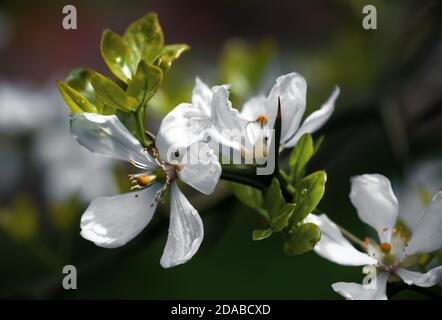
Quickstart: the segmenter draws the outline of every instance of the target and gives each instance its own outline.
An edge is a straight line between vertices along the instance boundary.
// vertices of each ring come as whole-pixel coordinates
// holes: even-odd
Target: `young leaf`
[[[269,228],[267,229],[257,229],[253,231],[252,238],[255,241],[261,240],[265,239],[269,237],[273,234],[273,230]]]
[[[87,99],[90,103],[95,104],[96,102],[96,98],[94,90],[91,83],[92,70],[85,68],[77,68],[70,71],[65,81],[67,85],[74,89],[81,95]]]
[[[159,68],[141,61],[138,66],[137,70],[134,77],[129,83],[126,93],[130,96],[136,98],[138,101],[139,106],[144,106],[153,96],[158,90],[160,85],[163,78],[163,71]]]
[[[92,104],[84,97],[74,89],[68,85],[60,81],[57,81],[57,86],[62,96],[72,112],[95,112],[97,111],[94,105]]]
[[[267,190],[266,190],[264,198],[264,207],[269,214],[272,222],[274,216],[278,215],[280,211],[282,205],[285,204],[285,201],[282,195],[282,194],[279,181],[275,178],[273,178],[271,184]]]
[[[171,66],[174,61],[180,57],[182,53],[189,50],[191,48],[186,44],[175,44],[171,45],[166,45],[163,49],[158,57],[155,62],[155,65],[159,66],[164,72],[168,70]]]
[[[131,52],[133,52],[135,60],[138,63],[141,59],[148,63],[153,63],[160,53],[164,45],[164,36],[156,13],[151,12],[132,23],[126,30],[123,36],[123,38]]]
[[[291,153],[288,160],[290,171],[290,182],[293,183],[298,182],[303,175],[305,171],[306,166],[308,162],[314,154],[314,147],[313,140],[311,135],[307,133],[302,136]]]
[[[136,99],[127,95],[118,85],[108,78],[98,73],[94,72],[92,75],[91,81],[92,85],[95,90],[97,97],[100,98],[103,103],[108,106],[115,109],[119,109],[128,112],[137,110],[138,104]]]
[[[269,216],[267,212],[263,207],[263,201],[262,192],[255,188],[241,184],[232,182],[227,182],[236,197],[239,200],[245,205],[257,211],[269,222]]]
[[[288,255],[299,255],[307,252],[312,250],[321,237],[321,234],[319,229],[315,224],[311,223],[304,223],[306,224],[296,225],[291,231],[288,238],[284,244],[284,252]]]
[[[303,178],[299,183],[297,187],[294,202],[296,203],[296,207],[295,211],[293,215],[293,220],[292,224],[296,224],[300,222],[309,214],[314,210],[319,203],[323,196],[325,191],[326,175],[326,171],[317,171]]]
[[[288,203],[284,203],[281,207],[279,211],[273,215],[272,214],[271,225],[272,229],[277,232],[281,232],[284,228],[286,228],[293,213],[295,209],[295,204]]]
[[[120,36],[109,29],[106,29],[102,35],[100,47],[100,51],[104,60],[113,74],[121,80],[126,83],[130,80],[135,72],[136,67],[139,60],[137,62],[133,54],[126,45],[124,41]]]

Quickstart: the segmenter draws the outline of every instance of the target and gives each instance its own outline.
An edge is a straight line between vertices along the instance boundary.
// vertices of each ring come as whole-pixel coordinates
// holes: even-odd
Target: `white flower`
[[[403,183],[397,186],[400,209],[400,218],[410,229],[419,217],[419,213],[428,203],[431,199],[431,196],[439,190],[442,190],[442,159],[428,159],[419,162],[414,165],[408,170]]]
[[[111,197],[101,197],[94,200],[83,215],[81,221],[81,235],[101,247],[114,248],[124,245],[142,231],[150,221],[166,187],[171,185],[171,200],[169,232],[167,242],[160,263],[166,268],[185,263],[196,253],[203,239],[203,224],[198,214],[178,188],[176,181],[178,178],[199,191],[208,194],[212,193],[220,177],[221,167],[216,157],[202,142],[190,145],[180,143],[180,137],[186,135],[186,132],[168,131],[168,126],[176,113],[172,112],[164,118],[157,137],[156,144],[157,154],[152,155],[133,137],[116,116],[106,116],[88,113],[72,113],[71,118],[71,133],[80,144],[92,152],[116,159],[127,161],[143,171],[130,176],[135,188],[141,190]],[[201,150],[205,152],[205,160],[200,156]],[[191,161],[182,161],[190,157]]]
[[[334,109],[334,103],[340,90],[336,87],[329,99],[319,109],[310,115],[300,124],[306,108],[306,81],[300,74],[292,73],[279,77],[267,97],[261,95],[251,98],[244,106],[241,112],[234,108],[229,100],[229,87],[225,85],[212,87],[211,89],[198,78],[192,94],[192,104],[183,104],[178,107],[183,109],[181,118],[184,125],[194,128],[196,134],[194,138],[210,137],[213,141],[232,148],[234,152],[238,152],[243,156],[248,152],[254,152],[254,154],[266,156],[270,145],[270,131],[274,126],[278,109],[278,98],[281,103],[281,148],[295,146],[300,137],[306,133],[313,133],[323,125],[330,117]]]
[[[341,282],[332,284],[332,288],[347,299],[387,299],[386,292],[387,280],[391,274],[396,274],[406,283],[428,288],[442,281],[442,266],[437,267],[423,274],[418,272],[410,271],[404,268],[404,260],[408,257],[417,253],[430,252],[438,250],[442,247],[442,191],[437,192],[430,203],[422,212],[418,220],[411,229],[411,238],[402,230],[395,227],[398,216],[398,202],[392,190],[390,182],[386,177],[378,174],[367,174],[353,177],[350,198],[358,213],[359,218],[377,231],[380,244],[375,243],[371,240],[365,240],[367,254],[357,250],[345,239],[336,225],[324,214],[317,216],[312,214],[308,216],[307,220],[318,225],[322,235],[321,239],[314,249],[321,256],[338,264],[356,266],[370,265],[376,268],[375,288],[355,283],[349,283]]]

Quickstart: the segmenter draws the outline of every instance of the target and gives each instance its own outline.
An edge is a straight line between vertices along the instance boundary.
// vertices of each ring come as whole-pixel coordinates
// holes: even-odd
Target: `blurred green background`
[[[195,77],[199,76],[210,85],[232,83],[232,100],[237,107],[252,95],[269,90],[277,76],[295,71],[305,76],[309,85],[307,97],[308,112],[317,109],[337,83],[341,89],[334,116],[315,136],[325,135],[324,143],[312,162],[309,171],[326,168],[328,175],[326,194],[319,207],[338,223],[362,237],[372,234],[358,219],[348,199],[350,176],[363,173],[382,173],[390,178],[404,208],[411,212],[420,208],[418,188],[422,186],[432,191],[442,187],[442,26],[440,1],[353,1],[349,0],[321,1],[195,1],[162,0],[154,1],[6,1],[0,5],[0,298],[78,298],[267,299],[338,299],[330,286],[335,281],[362,281],[362,268],[337,266],[311,253],[293,257],[283,256],[281,240],[276,237],[258,242],[252,241],[251,232],[263,223],[257,213],[241,204],[232,194],[228,184],[220,183],[214,195],[207,197],[186,188],[185,193],[204,219],[205,239],[197,255],[187,264],[167,270],[160,268],[159,261],[166,240],[168,207],[162,206],[147,229],[126,247],[112,250],[97,247],[79,236],[79,222],[81,213],[95,196],[112,194],[128,188],[126,166],[88,154],[69,138],[66,107],[55,88],[55,80],[64,78],[70,69],[80,66],[90,67],[109,75],[98,51],[101,31],[109,27],[120,34],[129,23],[150,11],[157,12],[168,43],[187,43],[192,47],[171,69],[161,90],[151,103],[147,126],[155,132],[162,116],[180,102],[189,101]],[[67,291],[62,288],[62,265],[73,264],[78,268],[78,289]],[[362,7],[367,4],[376,5],[378,15],[378,29],[367,31],[362,28]],[[62,29],[62,7],[73,3],[78,9],[78,30]],[[420,294],[404,291],[394,298],[421,298]]]

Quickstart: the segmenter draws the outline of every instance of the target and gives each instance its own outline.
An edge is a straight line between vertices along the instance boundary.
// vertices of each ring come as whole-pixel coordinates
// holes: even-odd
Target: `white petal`
[[[398,213],[398,205],[397,200],[394,194],[389,180],[385,177],[379,174],[366,174],[351,178],[351,190],[350,197],[351,201],[356,208],[360,219],[365,223],[371,226],[377,231],[381,242],[390,242],[391,238],[392,230],[396,222]]]
[[[81,221],[81,236],[93,242],[98,246],[108,248],[114,248],[122,246],[139,234],[147,225],[150,221],[157,206],[157,202],[155,198],[162,185],[160,184],[155,184],[141,191],[128,193],[111,197],[102,197],[94,199],[82,216]]]
[[[245,103],[241,111],[241,115],[246,119],[250,121],[254,121],[261,115],[266,115],[266,97],[262,95],[261,95],[250,98],[246,103]]]
[[[197,77],[195,81],[195,85],[192,92],[192,104],[200,110],[201,110],[205,117],[210,117],[211,109],[211,105],[212,97],[213,95],[211,90],[201,79]]]
[[[308,222],[312,222],[318,226],[321,232],[321,239],[314,248],[314,251],[319,255],[326,259],[338,264],[352,266],[372,265],[377,263],[377,260],[355,249],[351,243],[342,235],[337,225],[330,220],[325,214],[318,215],[310,214],[305,220]]]
[[[171,185],[171,206],[169,230],[167,241],[160,263],[165,268],[172,267],[186,262],[192,258],[199,248],[202,241],[204,233],[202,221],[197,211],[192,206],[178,188],[175,182]]]
[[[422,214],[415,225],[412,229],[412,235],[407,248],[406,253],[407,255],[419,252],[429,252],[441,249],[442,247],[442,191],[439,191],[434,195],[432,200],[428,206],[424,209]]]
[[[291,73],[279,77],[268,96],[266,109],[269,120],[269,127],[273,127],[274,121],[275,121],[278,107],[278,98],[280,99],[281,105],[281,142],[286,143],[289,138],[293,136],[299,127],[300,122],[305,111],[306,103],[306,93],[307,85],[305,79],[300,75],[296,73]]]
[[[207,194],[211,194],[218,183],[221,173],[221,166],[217,157],[207,144],[199,142],[201,143],[196,143],[187,148],[180,161],[182,165],[182,169],[178,171],[179,178],[184,182],[201,192]]]
[[[302,136],[303,134],[308,133],[312,133],[319,129],[330,117],[334,111],[335,103],[340,91],[338,87],[336,87],[326,102],[322,105],[320,109],[312,113],[305,119],[303,123],[294,136],[287,141],[285,145],[287,147],[293,147]]]
[[[70,118],[70,130],[71,134],[78,142],[81,145],[90,151],[111,158],[128,161],[132,161],[137,166],[144,169],[153,169],[156,165],[154,158],[145,151],[139,142],[126,128],[115,115],[106,116],[92,113],[71,113]]]
[[[378,275],[376,281],[376,289],[364,288],[362,284],[341,282],[332,284],[333,290],[341,295],[348,300],[387,300],[386,291],[386,287],[389,274],[388,272],[383,272]]]
[[[416,285],[422,287],[430,287],[439,284],[442,280],[442,266],[440,266],[430,270],[424,274],[419,272],[415,272],[400,268],[396,270],[396,274],[400,276],[406,284],[411,285]]]
[[[241,116],[237,109],[233,108],[231,103],[229,100],[229,92],[227,86],[216,86],[212,88],[213,93],[213,97],[212,101],[211,110],[212,121],[214,125],[219,131],[226,130],[235,130],[242,131],[246,129],[246,125],[250,122]]]
[[[211,126],[211,122],[210,118],[206,117],[202,111],[194,105],[186,103],[182,103],[176,107],[163,118],[157,136],[156,143],[160,156],[163,160],[167,160],[167,156],[183,148],[185,148],[198,141],[204,139],[205,133]]]

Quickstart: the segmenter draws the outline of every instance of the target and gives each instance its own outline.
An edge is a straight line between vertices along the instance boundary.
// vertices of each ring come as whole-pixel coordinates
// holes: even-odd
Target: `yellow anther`
[[[260,127],[264,127],[268,122],[268,117],[264,114],[262,114],[257,117],[256,122],[257,122],[262,126]]]
[[[136,181],[138,185],[144,187],[150,185],[156,178],[156,176],[154,175],[149,175],[151,176],[145,175],[141,175],[137,177],[136,176]]]
[[[390,253],[391,249],[391,244],[389,243],[383,242],[385,243],[381,243],[380,246],[381,251],[386,254]]]

